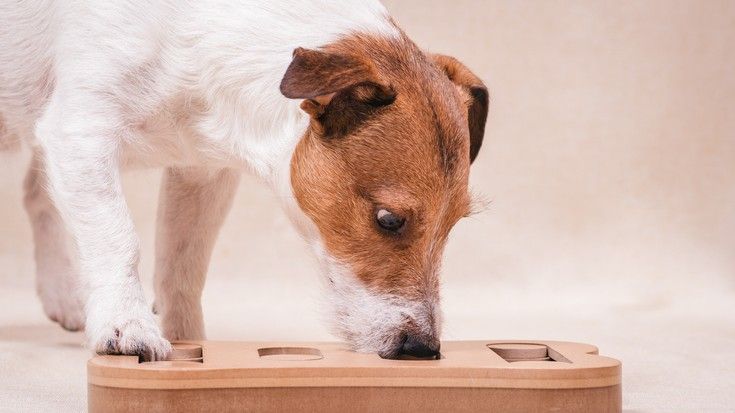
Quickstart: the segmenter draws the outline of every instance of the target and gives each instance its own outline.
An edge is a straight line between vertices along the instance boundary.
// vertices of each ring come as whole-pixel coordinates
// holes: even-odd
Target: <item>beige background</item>
[[[491,114],[484,147],[472,170],[472,188],[490,202],[485,212],[457,224],[448,247],[444,269],[445,339],[494,338],[537,338],[588,341],[624,361],[624,403],[627,411],[733,411],[735,402],[735,176],[735,1],[400,1],[385,2],[407,32],[427,50],[455,55],[485,79],[492,93]],[[330,339],[318,312],[318,277],[313,262],[277,205],[277,199],[253,179],[245,179],[215,252],[203,304],[211,339]],[[24,154],[0,156],[0,410],[33,410],[64,406],[71,410],[84,409],[84,361],[89,354],[80,348],[81,335],[65,333],[45,320],[33,292],[31,235],[21,205],[21,182],[28,156]],[[140,170],[126,176],[125,187],[144,248],[143,269],[150,276],[158,173]]]

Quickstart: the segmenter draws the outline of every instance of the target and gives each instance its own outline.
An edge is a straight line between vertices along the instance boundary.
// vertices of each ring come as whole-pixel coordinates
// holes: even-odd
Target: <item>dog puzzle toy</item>
[[[350,412],[376,411],[425,412],[615,412],[621,412],[621,364],[618,360],[598,355],[597,347],[586,344],[552,341],[442,341],[441,358],[432,360],[388,360],[379,358],[376,354],[354,353],[340,343],[280,343],[193,341],[174,343],[174,351],[168,361],[142,362],[135,356],[96,355],[88,363],[88,400],[90,412],[170,412],[187,411],[210,412],[284,412],[289,411]]]

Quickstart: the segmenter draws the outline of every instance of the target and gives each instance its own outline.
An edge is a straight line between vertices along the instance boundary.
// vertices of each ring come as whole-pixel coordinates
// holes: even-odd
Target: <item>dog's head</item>
[[[327,276],[337,333],[360,351],[374,351],[389,359],[400,355],[429,356],[438,354],[440,329],[439,274],[442,253],[450,230],[456,222],[470,212],[471,202],[468,187],[469,168],[481,146],[488,107],[487,89],[482,82],[463,65],[451,57],[425,54],[406,38],[388,39],[353,36],[318,50],[297,49],[281,83],[281,91],[287,98],[304,99],[300,107],[311,117],[308,129],[296,148],[291,161],[291,185],[298,204],[318,230],[316,245]]]

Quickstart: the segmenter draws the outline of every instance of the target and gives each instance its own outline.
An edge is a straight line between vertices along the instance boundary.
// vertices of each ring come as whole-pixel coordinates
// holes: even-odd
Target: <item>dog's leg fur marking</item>
[[[71,242],[66,231],[64,224],[48,194],[43,162],[41,152],[35,149],[24,184],[24,206],[31,222],[35,246],[34,254],[36,263],[36,288],[46,314],[50,319],[57,322],[64,328],[71,331],[77,331],[84,328],[84,299],[79,283],[77,271],[73,264],[74,258],[69,248]]]
[[[156,309],[161,318],[164,335],[170,340],[196,340],[205,338],[201,304],[201,297],[208,265],[217,234],[231,206],[240,176],[239,172],[231,169],[211,170],[203,168],[168,168],[164,174],[159,202],[156,253],[155,287],[156,293]]]
[[[91,348],[101,353],[137,354],[146,359],[164,359],[170,351],[170,344],[163,338],[144,297],[138,274],[139,247],[137,238],[122,191],[118,158],[120,141],[126,132],[115,115],[115,110],[101,96],[87,92],[80,88],[56,91],[37,126],[36,134],[45,151],[49,185],[57,207],[76,243],[81,279],[89,291],[86,306],[86,329]]]

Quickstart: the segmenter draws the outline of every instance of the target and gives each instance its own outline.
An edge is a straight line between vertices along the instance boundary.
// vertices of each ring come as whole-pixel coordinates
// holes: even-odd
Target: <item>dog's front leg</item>
[[[205,335],[201,304],[201,296],[208,265],[216,237],[230,207],[240,178],[240,173],[231,169],[211,170],[200,168],[169,168],[164,173],[159,204],[156,250],[155,286],[156,294],[155,308],[160,315],[165,337],[171,340],[191,339],[203,339]]]
[[[87,337],[92,348],[99,353],[139,355],[146,359],[164,359],[171,350],[170,344],[163,338],[150,309],[145,300],[138,273],[139,243],[122,191],[118,158],[121,142],[128,132],[116,116],[117,108],[113,105],[106,105],[103,96],[84,96],[83,91],[71,90],[62,101],[57,91],[37,126],[36,134],[45,151],[48,180],[51,192],[73,238],[78,254],[80,275],[88,293],[85,310]]]
[[[85,320],[84,309],[84,294],[79,283],[78,273],[74,265],[73,256],[69,247],[71,243],[63,222],[50,197],[42,154],[36,148],[24,183],[25,193],[24,204],[31,222],[35,246],[36,276],[37,291],[45,312],[50,319],[57,322],[65,329],[75,331],[83,329]]]

